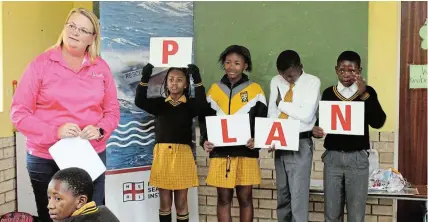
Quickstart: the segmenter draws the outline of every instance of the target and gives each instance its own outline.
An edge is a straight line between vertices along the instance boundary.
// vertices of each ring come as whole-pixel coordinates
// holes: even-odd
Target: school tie
[[[292,102],[293,95],[293,91],[292,90],[295,85],[296,84],[290,84],[290,87],[285,96],[283,100],[285,102]],[[279,116],[280,119],[288,119],[288,115],[282,112],[281,113]]]

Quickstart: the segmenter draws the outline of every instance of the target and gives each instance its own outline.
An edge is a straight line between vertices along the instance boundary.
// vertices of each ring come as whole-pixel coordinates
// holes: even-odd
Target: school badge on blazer
[[[241,101],[244,102],[242,103],[248,102],[248,92],[246,91],[242,91],[244,92],[240,92]]]
[[[123,202],[134,201],[143,201],[144,199],[144,181],[140,182],[129,182],[123,183]]]

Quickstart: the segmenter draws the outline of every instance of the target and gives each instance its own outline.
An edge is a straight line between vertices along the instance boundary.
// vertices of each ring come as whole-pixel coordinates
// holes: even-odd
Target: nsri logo
[[[123,184],[123,202],[134,201],[143,201],[144,199],[144,181],[140,182],[127,182]]]

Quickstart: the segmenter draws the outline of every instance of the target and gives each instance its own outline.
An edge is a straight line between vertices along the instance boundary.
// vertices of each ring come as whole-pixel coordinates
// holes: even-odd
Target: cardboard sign
[[[249,114],[244,114],[240,115],[234,115],[214,116],[210,116],[206,117],[206,121],[208,141],[214,144],[214,146],[225,146],[246,145],[248,141],[251,137],[251,131],[249,118]]]
[[[192,42],[193,38],[189,37],[154,37],[150,39],[150,63],[155,67],[187,67],[187,65],[192,63]]]
[[[254,146],[257,148],[269,148],[273,145],[275,145],[275,149],[280,150],[284,150],[299,151],[299,137],[300,121],[296,120],[283,119],[261,118],[255,118],[255,137]]]
[[[357,102],[335,101],[319,101],[319,126],[323,129],[325,133],[330,134],[359,135],[364,135],[364,102]]]

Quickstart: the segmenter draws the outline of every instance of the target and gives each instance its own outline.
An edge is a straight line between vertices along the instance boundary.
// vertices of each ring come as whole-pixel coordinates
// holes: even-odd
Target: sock
[[[172,221],[171,212],[171,211],[164,212],[159,210],[159,218],[160,222],[170,222]]]
[[[177,214],[177,222],[189,222],[189,215],[188,213],[184,215]]]

